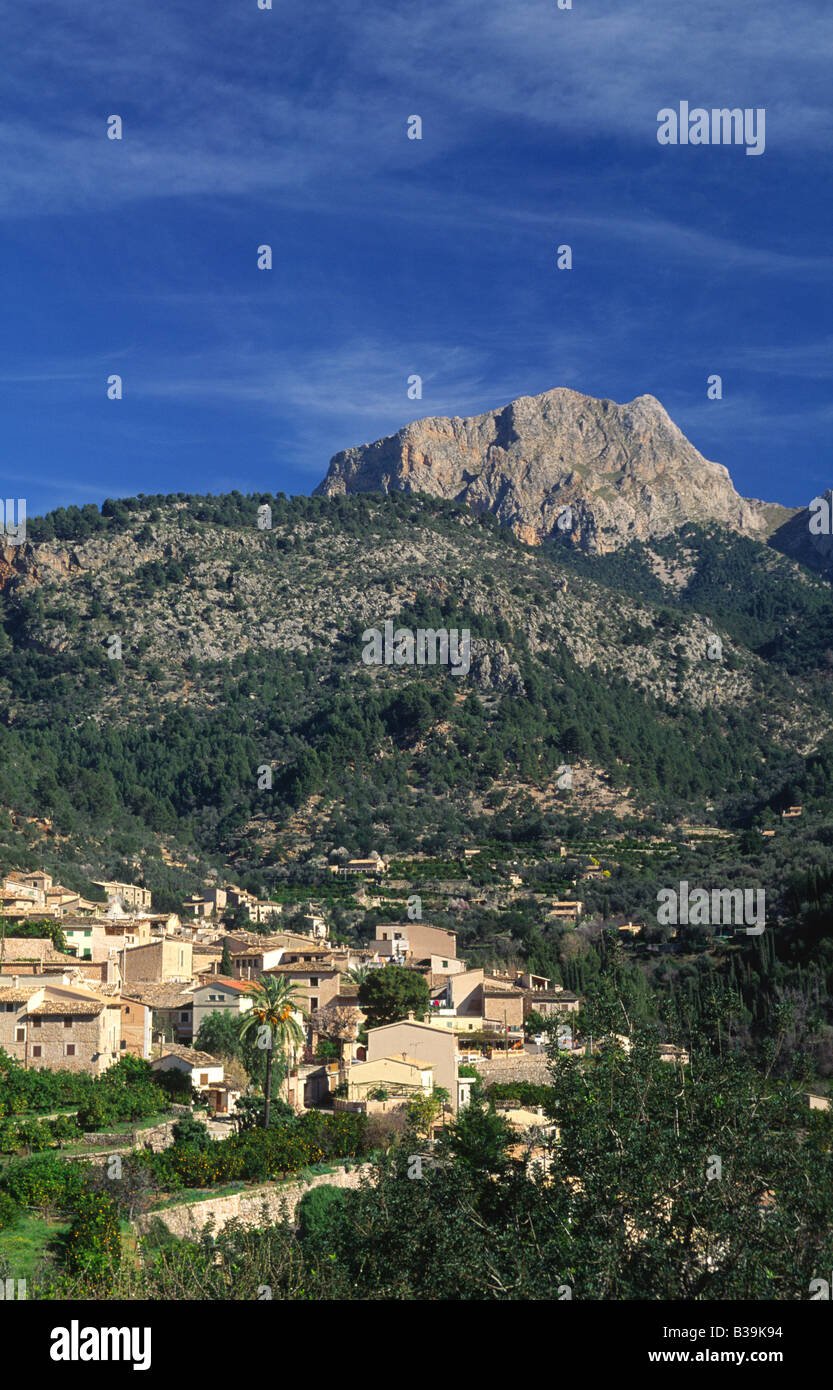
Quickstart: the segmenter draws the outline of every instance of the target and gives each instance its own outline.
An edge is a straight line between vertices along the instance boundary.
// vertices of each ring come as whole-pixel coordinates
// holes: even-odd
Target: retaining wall
[[[181,1238],[193,1235],[212,1220],[216,1232],[229,1221],[237,1219],[249,1226],[261,1226],[265,1222],[283,1219],[285,1203],[289,1220],[293,1220],[299,1202],[306,1192],[322,1184],[350,1190],[359,1186],[363,1174],[372,1171],[372,1165],[365,1164],[351,1170],[339,1169],[331,1173],[316,1175],[305,1181],[280,1185],[269,1184],[221,1197],[169,1207],[142,1215],[135,1223],[140,1234],[147,1230],[155,1217],[161,1219],[173,1235]]]
[[[548,1060],[545,1053],[539,1055],[526,1053],[520,1054],[509,1053],[505,1058],[479,1059],[473,1064],[485,1083],[497,1082],[527,1081],[539,1084],[551,1083],[551,1077],[548,1071]]]

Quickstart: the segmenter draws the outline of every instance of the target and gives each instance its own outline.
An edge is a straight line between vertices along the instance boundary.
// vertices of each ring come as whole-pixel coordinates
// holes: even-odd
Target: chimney
[[[19,976],[15,975],[12,982],[15,990],[18,988],[19,982]]]

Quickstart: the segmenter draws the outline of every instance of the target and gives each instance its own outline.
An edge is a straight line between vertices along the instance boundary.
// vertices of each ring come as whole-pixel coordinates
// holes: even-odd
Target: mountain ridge
[[[534,546],[559,533],[584,549],[604,554],[632,541],[667,535],[684,523],[715,521],[741,534],[765,541],[782,524],[798,511],[739,495],[725,466],[707,459],[693,446],[656,398],[645,393],[624,404],[559,387],[535,396],[523,396],[497,409],[468,417],[427,417],[407,424],[394,434],[336,453],[313,496],[335,496],[358,492],[420,492],[491,512],[523,541]]]

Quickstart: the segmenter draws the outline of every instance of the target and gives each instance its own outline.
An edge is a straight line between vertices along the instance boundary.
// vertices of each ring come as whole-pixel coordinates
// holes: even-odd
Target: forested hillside
[[[586,760],[615,788],[629,787],[636,805],[672,817],[694,804],[713,802],[741,825],[759,806],[812,776],[804,762],[829,736],[830,651],[823,640],[833,621],[833,597],[827,585],[754,542],[712,528],[594,558],[566,548],[530,549],[492,521],[449,504],[400,496],[294,500],[233,495],[223,498],[146,498],[58,512],[31,524],[29,545],[5,567],[2,618],[2,804],[25,814],[52,817],[59,834],[95,833],[96,827],[171,836],[196,853],[225,856],[259,818],[274,828],[273,849],[285,839],[295,811],[309,817],[311,844],[348,839],[358,848],[409,849],[426,837],[468,837],[495,808],[495,796],[523,817],[533,791],[551,792],[558,765]],[[361,632],[390,618],[399,626],[471,630],[472,671],[363,666]],[[272,529],[258,530],[257,507],[272,506]],[[272,771],[272,791],[257,786],[263,764]],[[565,797],[549,796],[551,814],[567,809]],[[715,661],[707,655],[715,634],[723,650]]]
[[[566,985],[585,990],[603,967],[605,941],[546,922],[545,894],[579,895],[590,918],[629,914],[656,928],[657,890],[676,879],[765,888],[778,942],[734,944],[700,959],[696,929],[684,933],[692,960],[654,959],[633,975],[652,1015],[658,998],[703,1000],[713,970],[739,1003],[736,1028],[749,1036],[766,1028],[778,991],[798,990],[807,1028],[814,997],[828,985],[833,828],[831,691],[833,594],[828,583],[762,544],[709,524],[598,556],[559,541],[528,547],[491,518],[446,502],[396,493],[332,498],[149,496],[53,513],[31,524],[28,544],[3,551],[0,641],[0,868],[48,866],[70,885],[89,893],[93,878],[143,876],[158,906],[174,908],[214,870],[259,892],[327,893],[348,931],[372,929],[326,871],[333,850],[433,857],[438,865],[424,892],[433,918],[453,921],[471,958],[522,958]],[[470,630],[471,670],[363,663],[364,631],[393,627]],[[512,860],[523,882],[514,902],[499,906],[494,886],[505,882]],[[483,854],[461,871],[462,849],[476,844]],[[692,842],[692,825],[729,833]],[[802,819],[782,822],[778,813],[797,802]],[[394,873],[413,881],[407,857]]]

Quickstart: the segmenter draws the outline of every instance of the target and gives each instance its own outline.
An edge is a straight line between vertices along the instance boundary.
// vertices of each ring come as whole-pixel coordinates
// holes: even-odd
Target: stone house
[[[308,1014],[325,1007],[340,994],[341,972],[329,964],[310,961],[287,964],[282,963],[264,973],[284,977],[296,986],[299,999],[304,1001]]]
[[[128,985],[134,982],[144,981],[160,983],[164,981],[190,981],[193,974],[193,944],[189,941],[167,936],[143,944],[125,948],[120,959],[123,981]]]
[[[367,1061],[375,1062],[392,1056],[405,1056],[432,1067],[434,1086],[445,1088],[449,1093],[452,1112],[456,1113],[465,1100],[471,1083],[465,1084],[465,1078],[458,1082],[457,1044],[453,1032],[442,1031],[428,1023],[419,1022],[411,1015],[406,1019],[368,1029]],[[350,1087],[350,1069],[346,1070],[346,1081]]]
[[[561,1016],[578,1012],[580,1003],[578,996],[572,992],[564,989],[552,989],[544,991],[537,991],[526,996],[525,1016],[532,1010],[547,1018]]]
[[[65,919],[62,924],[68,951],[74,953],[79,960],[101,961],[130,947],[148,943],[151,939],[151,927],[148,919],[133,919],[122,916],[83,918],[73,916]]]
[[[382,858],[377,852],[373,852],[369,858],[358,858],[348,860],[346,864],[329,866],[331,873],[341,876],[358,875],[362,876],[381,875],[387,871],[387,866]]]
[[[92,991],[63,983],[29,984],[23,986],[14,978],[9,989],[0,980],[0,1046],[24,1066],[100,1074],[120,1058],[121,1014],[119,999],[95,995]]]
[[[152,1007],[129,994],[122,993],[120,997],[121,1023],[121,1034],[120,1051],[145,1060],[150,1059],[152,1036]]]
[[[0,974],[44,973],[57,970],[61,972],[74,969],[77,961],[73,955],[56,950],[50,938],[18,938],[6,937],[0,945]]]
[[[219,975],[206,978],[193,988],[193,1036],[196,1037],[203,1019],[213,1013],[228,1010],[235,1018],[252,1007],[250,984]]]
[[[151,891],[143,887],[116,881],[94,881],[96,886],[102,888],[108,898],[118,898],[124,906],[150,910],[151,906]]]
[[[388,1098],[408,1098],[417,1094],[430,1095],[434,1087],[432,1064],[403,1054],[399,1056],[391,1056],[351,1064],[347,1080],[348,1093],[347,1099],[351,1101],[367,1101],[372,1091],[383,1090],[388,1092]]]
[[[449,962],[457,958],[457,935],[455,931],[433,927],[425,923],[415,921],[402,923],[379,923],[376,927],[376,947],[380,957],[392,957],[404,960],[416,959],[421,960],[431,956],[439,957],[444,969],[449,970]]]
[[[263,945],[255,946],[249,945],[242,947],[230,944],[233,976],[236,980],[252,980],[257,981],[264,972],[278,965],[282,961],[283,948]]]
[[[151,1008],[153,1032],[171,1031],[177,1043],[189,1042],[194,1034],[193,1009],[193,988],[176,982],[151,983],[138,981],[130,986],[128,997]]]
[[[221,1061],[209,1054],[190,1048],[169,1044],[163,1044],[161,1054],[152,1061],[151,1065],[153,1072],[176,1070],[188,1075],[194,1090],[202,1090],[224,1081],[224,1069]]]

